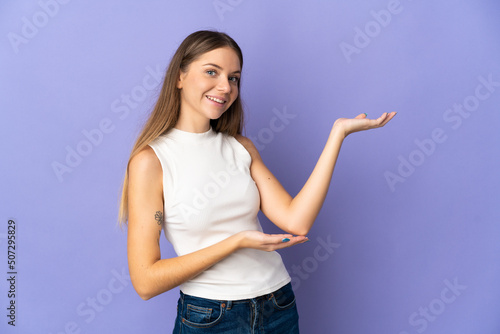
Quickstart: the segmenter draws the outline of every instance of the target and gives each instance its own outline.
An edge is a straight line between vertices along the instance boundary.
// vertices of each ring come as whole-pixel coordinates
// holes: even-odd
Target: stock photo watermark
[[[429,137],[422,139],[416,138],[414,141],[416,148],[407,154],[398,156],[398,165],[393,171],[387,170],[384,173],[384,177],[391,192],[395,192],[397,184],[403,183],[414,174],[418,167],[422,166],[428,158],[436,152],[438,146],[443,143],[448,139],[447,131],[440,127],[436,127],[430,133]],[[458,130],[462,125],[465,119],[469,118],[473,112],[477,111],[482,103],[491,97],[497,90],[500,86],[500,82],[495,81],[491,73],[486,76],[477,76],[478,83],[472,94],[465,97],[461,103],[454,103],[453,106],[445,110],[442,116],[444,122],[454,130]]]
[[[230,183],[233,176],[240,174],[240,170],[244,170],[244,166],[242,165],[231,163],[227,163],[224,170],[209,173],[210,180],[201,188],[195,188],[192,190],[194,194],[191,205],[181,202],[179,205],[179,209],[185,221],[190,221],[191,217],[193,216],[199,215],[202,210],[208,207],[210,201],[218,197],[221,193]]]
[[[214,0],[212,3],[215,10],[221,21],[221,22],[224,21],[224,16],[226,12],[231,12],[245,0]]]
[[[268,126],[260,129],[256,135],[249,135],[248,137],[259,151],[263,151],[266,147],[266,145],[270,144],[274,139],[276,134],[281,132],[291,123],[289,122],[298,116],[287,111],[287,106],[283,106],[282,110],[275,108],[271,109],[274,116],[269,120]]]
[[[320,264],[328,260],[335,252],[341,245],[332,241],[331,235],[329,235],[325,238],[321,237],[316,238],[317,245],[314,249],[312,255],[307,257],[303,258],[300,264],[293,264],[291,267],[291,272],[290,272],[292,287],[294,291],[297,291],[300,287],[303,281],[309,279],[312,274],[318,270]]]
[[[17,284],[18,280],[18,262],[17,258],[18,250],[18,242],[17,237],[18,235],[17,220],[12,218],[7,220],[7,226],[5,239],[7,244],[6,251],[7,249],[6,259],[7,269],[6,273],[7,289],[8,305],[6,309],[7,311],[7,324],[11,326],[16,326],[18,305],[17,300],[18,288]]]
[[[130,112],[137,108],[149,96],[149,92],[153,90],[162,82],[163,74],[158,64],[155,69],[150,66],[145,67],[146,72],[140,84],[135,85],[128,93],[124,93],[118,98],[113,101],[110,106],[112,117],[107,116],[103,118],[98,122],[97,126],[91,129],[83,129],[80,133],[83,138],[73,145],[65,145],[66,154],[64,159],[52,161],[51,166],[53,171],[59,182],[63,182],[65,174],[73,172],[95,149],[101,145],[106,137],[116,129],[116,121],[112,120],[117,117],[119,121],[123,121],[128,118]]]
[[[39,9],[29,18],[25,16],[21,17],[22,25],[19,33],[13,32],[11,31],[6,35],[15,54],[19,53],[19,49],[22,44],[27,44],[39,34],[40,30],[44,28],[59,12],[62,6],[70,2],[70,0],[40,0],[38,3]]]
[[[418,333],[423,333],[428,328],[429,324],[437,320],[439,316],[443,314],[450,305],[454,303],[457,299],[468,286],[463,285],[458,282],[458,278],[454,278],[453,282],[447,279],[443,280],[444,286],[437,298],[432,299],[427,305],[419,307],[419,309],[409,315],[408,320],[409,325]],[[411,334],[407,331],[402,331],[398,334]]]
[[[77,334],[82,333],[82,322],[88,324],[95,320],[99,313],[100,313],[113,301],[116,296],[124,291],[128,287],[131,282],[131,279],[126,268],[122,268],[121,273],[115,269],[112,269],[110,273],[111,277],[108,281],[105,287],[88,297],[77,305],[75,311],[77,316],[80,317],[80,321],[69,321],[65,323],[62,330],[55,332],[55,334]],[[53,334],[51,331],[49,334]]]
[[[385,29],[391,24],[396,16],[402,13],[405,7],[402,5],[400,0],[390,0],[384,9],[370,11],[371,20],[367,21],[362,27],[358,26],[353,27],[354,35],[351,42],[347,42],[343,41],[339,43],[339,47],[347,63],[351,63],[354,55],[358,55],[371,44],[373,40],[377,38],[382,32]]]

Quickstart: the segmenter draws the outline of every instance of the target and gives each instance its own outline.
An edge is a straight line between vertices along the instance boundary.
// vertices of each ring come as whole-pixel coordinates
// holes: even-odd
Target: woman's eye
[[[236,83],[239,81],[239,77],[230,77],[229,80]]]
[[[213,70],[210,70],[206,71],[207,74],[211,76],[215,75],[216,73],[217,72]]]

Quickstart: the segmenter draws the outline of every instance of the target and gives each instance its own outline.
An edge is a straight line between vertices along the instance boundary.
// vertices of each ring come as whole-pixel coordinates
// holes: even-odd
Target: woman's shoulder
[[[153,175],[159,172],[161,174],[162,170],[161,164],[155,152],[152,147],[148,145],[145,147],[131,158],[129,164],[129,173],[133,174],[138,173],[144,175]]]
[[[248,151],[253,161],[256,158],[260,157],[260,155],[257,149],[253,143],[250,139],[242,135],[237,135],[233,137]]]

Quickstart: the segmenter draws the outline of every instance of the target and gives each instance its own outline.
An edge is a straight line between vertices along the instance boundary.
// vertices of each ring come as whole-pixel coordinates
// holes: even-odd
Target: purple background
[[[292,277],[297,296],[302,333],[367,333],[396,334],[431,333],[498,334],[500,330],[500,225],[500,157],[498,147],[500,143],[500,3],[492,0],[460,1],[389,0],[355,1],[267,1],[261,0],[171,1],[107,1],[101,2],[33,0],[27,1],[3,1],[0,5],[0,107],[1,113],[0,240],[2,277],[7,277],[7,222],[10,217],[17,222],[17,327],[7,326],[7,279],[0,279],[0,333],[170,333],[173,326],[178,289],[144,302],[134,291],[127,276],[126,233],[116,226],[118,194],[130,148],[156,97],[158,87],[153,88],[183,37],[196,30],[209,28],[227,32],[241,45],[245,58],[242,86],[247,118],[246,134],[256,140],[265,162],[291,194],[298,192],[313,168],[335,119],[367,112],[370,118],[390,110],[400,112],[386,128],[352,135],[345,141],[326,202],[309,236],[312,242],[280,252]],[[70,167],[66,161],[69,149],[86,153]],[[471,111],[461,115],[449,109],[465,103]],[[165,239],[161,245],[164,258],[174,254]],[[291,115],[284,123],[274,120],[277,111]],[[68,168],[59,178],[52,165],[58,163]],[[278,231],[263,217],[265,231]],[[494,82],[489,88],[480,82],[489,78]],[[84,134],[94,134],[92,144]],[[131,96],[129,104],[121,100]]]

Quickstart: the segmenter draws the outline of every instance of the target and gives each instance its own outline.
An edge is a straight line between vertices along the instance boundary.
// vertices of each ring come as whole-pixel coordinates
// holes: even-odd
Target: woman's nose
[[[227,78],[221,77],[221,78],[217,86],[218,90],[225,93],[230,93],[231,91],[231,85]]]

